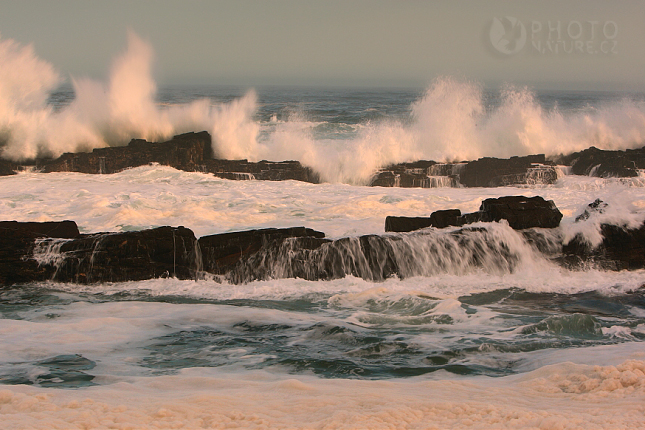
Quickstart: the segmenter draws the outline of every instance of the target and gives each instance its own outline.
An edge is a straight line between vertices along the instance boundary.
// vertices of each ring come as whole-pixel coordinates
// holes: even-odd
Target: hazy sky
[[[339,0],[317,1],[295,0],[253,1],[246,0],[198,1],[143,0],[134,1],[0,0],[0,38],[33,44],[38,55],[50,62],[63,74],[102,78],[108,74],[111,60],[125,49],[128,28],[152,44],[155,51],[155,76],[160,84],[193,83],[257,85],[271,84],[421,86],[440,75],[456,75],[494,85],[507,82],[544,88],[645,90],[645,1],[427,1]]]

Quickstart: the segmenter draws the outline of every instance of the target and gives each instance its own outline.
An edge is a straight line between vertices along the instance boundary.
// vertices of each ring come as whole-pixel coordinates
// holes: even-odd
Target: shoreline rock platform
[[[224,233],[197,238],[189,228],[165,226],[140,231],[81,234],[74,221],[42,222],[0,221],[0,286],[49,281],[85,284],[132,281],[168,277],[197,280],[207,278],[237,284],[269,279],[298,278],[309,280],[331,280],[351,275],[372,281],[381,281],[390,277],[429,276],[447,270],[468,270],[482,266],[505,273],[512,272],[521,259],[495,232],[493,226],[460,224],[461,220],[492,221],[506,220],[510,226],[519,231],[523,240],[547,258],[571,270],[592,266],[607,270],[633,270],[645,267],[645,224],[635,229],[609,224],[601,224],[603,240],[599,247],[590,247],[580,235],[564,244],[556,229],[562,216],[553,202],[537,197],[512,196],[486,200],[477,216],[463,215],[457,210],[437,211],[430,218],[435,225],[414,232],[327,239],[325,234],[305,227],[275,228]],[[603,210],[602,201],[588,205],[587,218],[595,211]],[[546,224],[526,224],[527,219],[544,219]],[[586,222],[586,218],[580,216],[578,222]]]
[[[555,183],[565,167],[571,174],[610,178],[631,178],[640,176],[645,169],[645,148],[609,151],[591,147],[586,150],[548,158],[543,154],[513,157],[506,159],[487,157],[476,160],[450,163],[442,163],[426,160],[388,165],[376,171],[369,182],[369,186],[434,188],[439,187],[486,187],[544,185]],[[55,159],[40,158],[21,163],[0,159],[0,176],[12,175],[28,167],[44,173],[55,172],[75,172],[91,174],[111,174],[130,168],[156,163],[185,171],[209,173],[221,178],[233,180],[269,180],[273,181],[294,180],[312,183],[321,183],[319,173],[297,161],[267,161],[229,160],[220,158],[213,152],[211,136],[207,131],[182,133],[165,142],[151,142],[141,139],[133,139],[125,146],[97,148],[90,152],[66,153]]]

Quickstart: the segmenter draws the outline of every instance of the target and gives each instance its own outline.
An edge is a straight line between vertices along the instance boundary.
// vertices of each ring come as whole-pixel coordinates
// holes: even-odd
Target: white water
[[[321,429],[452,428],[595,429],[642,428],[645,424],[645,363],[641,354],[617,349],[587,351],[602,356],[605,362],[619,364],[602,367],[568,363],[547,366],[525,375],[494,380],[484,378],[466,381],[457,378],[440,381],[429,380],[387,381],[320,380],[310,377],[286,378],[263,372],[256,372],[240,377],[199,369],[183,371],[180,375],[160,377],[149,380],[134,379],[113,385],[78,391],[51,391],[22,386],[0,390],[0,409],[5,429],[42,428],[152,428],[304,428]],[[626,356],[640,356],[641,360],[620,361]]]
[[[645,272],[565,271],[536,254],[503,224],[490,230],[520,253],[521,264],[512,274],[481,270],[439,273],[375,283],[351,277],[321,283],[288,278],[237,285],[167,279],[96,285],[57,285],[53,304],[18,303],[0,325],[0,363],[10,368],[25,365],[33,382],[43,370],[32,362],[66,354],[81,354],[97,363],[92,373],[98,386],[69,390],[16,385],[0,385],[0,428],[536,428],[544,429],[645,428],[645,353],[636,335],[645,333],[645,326],[620,324],[604,317],[601,334],[629,342],[606,346],[548,348],[530,352],[474,354],[474,364],[515,363],[519,374],[505,377],[461,376],[441,371],[406,379],[375,380],[327,379],[275,365],[258,371],[248,367],[272,358],[244,348],[219,349],[206,347],[197,351],[208,358],[226,354],[226,366],[186,368],[163,376],[140,364],[154,340],[186,329],[231,327],[242,322],[289,324],[298,335],[289,347],[317,344],[318,330],[297,330],[328,322],[369,332],[376,328],[421,327],[414,341],[426,347],[482,336],[503,342],[518,336],[527,326],[509,328],[495,308],[462,306],[457,297],[515,288],[530,293],[574,294],[596,292],[606,299],[637,291],[645,282]],[[209,99],[160,108],[155,102],[156,87],[150,73],[153,53],[147,44],[132,33],[127,51],[115,60],[108,83],[74,78],[75,101],[57,113],[45,104],[48,93],[61,81],[52,66],[12,40],[0,41],[0,140],[6,140],[2,155],[14,159],[125,143],[134,136],[157,140],[179,132],[206,129],[214,136],[215,151],[228,158],[299,159],[322,173],[329,183],[230,181],[160,166],[141,167],[112,175],[50,174],[25,173],[0,179],[0,219],[26,221],[76,220],[82,232],[125,231],[164,225],[185,225],[199,236],[248,228],[306,226],[336,238],[382,232],[386,215],[425,216],[436,210],[457,208],[464,212],[476,211],[484,198],[523,194],[553,199],[564,215],[560,229],[565,240],[580,232],[591,244],[597,244],[602,221],[635,226],[645,219],[645,184],[642,178],[624,180],[563,176],[554,185],[531,188],[435,189],[370,188],[339,183],[364,183],[379,165],[422,158],[450,161],[481,157],[567,152],[594,145],[606,149],[642,146],[645,128],[643,103],[629,100],[572,113],[541,109],[530,90],[507,88],[500,107],[486,108],[479,85],[449,78],[438,79],[410,109],[412,121],[359,124],[355,139],[340,141],[316,141],[310,134],[312,123],[297,115],[286,121],[273,121],[267,139],[258,138],[262,125],[254,119],[258,100],[253,92],[229,104],[213,105]],[[320,304],[324,311],[292,311],[248,304],[253,301],[272,303],[297,302]],[[598,197],[609,204],[606,211],[578,224],[573,219]],[[56,247],[51,243],[38,254],[49,260],[57,258]],[[175,298],[179,303],[136,300],[137,294],[162,300]],[[643,310],[634,305],[626,318],[643,318]],[[443,316],[453,321],[447,330],[434,320]],[[208,301],[241,301],[244,305],[201,302]],[[393,340],[410,333],[403,330],[392,335]],[[396,311],[411,302],[411,311]],[[103,300],[112,294],[125,300]],[[359,347],[347,354],[365,354]]]
[[[444,161],[472,160],[484,156],[504,157],[541,153],[552,155],[585,149],[593,145],[603,149],[621,149],[645,145],[645,103],[627,99],[607,105],[564,114],[556,107],[546,111],[539,105],[533,92],[526,88],[505,87],[501,91],[502,103],[491,110],[485,104],[481,87],[475,83],[446,77],[436,79],[421,98],[410,106],[410,124],[391,121],[361,124],[354,139],[339,141],[316,140],[310,135],[311,124],[297,115],[289,120],[270,124],[272,131],[268,138],[259,140],[261,124],[254,119],[257,108],[257,95],[252,91],[231,103],[213,105],[209,99],[197,100],[187,104],[161,107],[155,103],[156,85],[151,74],[152,48],[135,34],[130,32],[126,52],[114,60],[108,83],[72,78],[76,99],[58,113],[46,104],[47,96],[62,80],[50,64],[36,56],[31,46],[23,47],[11,40],[0,41],[0,140],[6,140],[1,156],[16,160],[45,155],[57,156],[66,151],[71,152],[109,145],[124,145],[132,138],[160,140],[185,131],[206,130],[212,133],[215,152],[224,159],[247,158],[253,161],[296,159],[318,171],[326,181],[364,184],[379,167],[392,163],[425,159]]]
[[[309,327],[335,320],[368,332],[373,326],[408,327],[423,321],[425,333],[415,340],[427,346],[446,342],[455,335],[467,338],[474,332],[488,332],[496,339],[513,339],[522,329],[500,330],[498,313],[482,308],[470,315],[456,300],[459,296],[515,288],[534,293],[572,294],[595,291],[607,296],[635,291],[645,282],[644,272],[569,272],[540,259],[530,262],[530,251],[520,269],[511,274],[476,272],[459,276],[447,273],[374,283],[352,277],[326,282],[311,282],[298,279],[274,280],[237,285],[167,279],[85,286],[57,285],[57,298],[90,297],[85,301],[21,310],[21,319],[3,319],[0,329],[2,363],[32,362],[63,354],[80,354],[95,361],[96,386],[72,390],[15,385],[0,386],[0,410],[3,428],[381,428],[637,428],[645,426],[645,354],[639,341],[608,346],[554,349],[512,354],[512,358],[490,355],[491,360],[517,360],[521,374],[501,377],[459,376],[442,371],[407,379],[374,380],[326,379],[305,373],[293,374],[277,365],[260,371],[247,368],[270,358],[244,348],[203,350],[204,356],[226,355],[227,366],[183,369],[172,375],[145,374],[140,363],[152,338],[201,327],[230,327],[243,322]],[[347,185],[221,180],[206,174],[183,172],[160,166],[146,166],[111,175],[51,174],[26,173],[0,178],[0,218],[27,221],[76,220],[84,232],[119,231],[162,225],[184,225],[194,230],[197,236],[245,228],[305,225],[323,231],[333,238],[383,232],[385,215],[425,216],[437,209],[459,208],[464,212],[477,210],[483,198],[517,194],[553,199],[564,215],[561,228],[566,235],[581,231],[591,239],[602,219],[632,224],[644,218],[645,188],[619,180],[565,176],[552,186],[537,188],[453,189],[370,188]],[[159,303],[140,301],[95,302],[94,297],[125,294],[210,300],[323,301],[330,306],[326,313],[293,312],[261,307],[198,303]],[[609,203],[608,210],[580,225],[572,221],[596,197]],[[630,340],[645,329],[642,325],[603,327],[604,334]],[[435,304],[422,314],[373,311],[417,302],[421,305]],[[316,331],[305,331],[292,346],[316,343]],[[432,320],[447,316],[453,321],[446,335]],[[500,234],[515,234],[501,224],[492,230]],[[38,377],[37,366],[29,377]]]
[[[571,176],[562,177],[552,186],[536,188],[501,187],[497,188],[436,188],[432,189],[367,187],[336,184],[311,184],[295,181],[274,182],[268,181],[233,181],[216,178],[208,174],[183,172],[164,166],[145,166],[110,175],[88,175],[73,173],[58,173],[44,174],[25,172],[0,179],[0,212],[5,220],[42,221],[76,220],[81,231],[86,233],[137,230],[161,225],[184,226],[192,229],[197,237],[234,230],[268,227],[306,226],[326,233],[327,237],[334,238],[384,232],[385,216],[427,216],[434,211],[455,208],[465,213],[477,211],[483,199],[510,195],[541,196],[554,202],[564,216],[561,227],[570,238],[576,232],[588,229],[587,236],[591,238],[602,220],[636,226],[645,216],[645,188],[637,179],[629,181]],[[574,224],[575,217],[597,198],[609,203],[607,212],[584,223]]]
[[[132,346],[147,342],[151,336],[162,335],[174,329],[251,320],[295,324],[318,318],[313,315],[225,306],[119,302],[101,304],[77,303],[61,308],[58,318],[30,316],[30,321],[4,320],[0,334],[3,338],[2,361],[36,359],[75,350],[89,356],[104,356],[95,370],[98,386],[75,390],[48,389],[25,386],[0,386],[0,408],[3,429],[44,428],[236,428],[493,428],[641,428],[645,423],[645,355],[639,343],[576,349],[536,352],[523,355],[525,373],[500,378],[460,377],[442,372],[422,377],[382,381],[364,381],[344,379],[327,380],[307,375],[290,375],[274,368],[270,371],[244,370],[244,365],[261,358],[244,350],[230,350],[239,364],[216,368],[185,369],[172,376],[137,376],[136,362],[141,358]],[[362,294],[330,299],[340,306],[360,307],[369,294]],[[438,310],[458,315],[448,299]],[[469,324],[487,323],[485,314]],[[456,324],[468,324],[463,316]]]

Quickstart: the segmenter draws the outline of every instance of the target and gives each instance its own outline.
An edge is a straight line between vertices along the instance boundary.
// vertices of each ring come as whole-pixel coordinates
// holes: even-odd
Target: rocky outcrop
[[[546,160],[543,154],[520,157],[511,157],[510,159],[484,158],[466,163],[459,173],[459,180],[460,184],[466,187],[494,187],[514,185],[525,185],[548,184],[554,183],[557,179],[557,172],[554,166],[546,164]]]
[[[385,232],[408,232],[428,227],[443,228],[450,226],[460,226],[464,224],[460,209],[451,209],[432,212],[431,217],[405,217],[387,216],[385,222]]]
[[[0,231],[6,234],[8,230],[13,230],[33,233],[37,236],[56,238],[72,239],[78,237],[80,234],[77,224],[73,221],[65,220],[67,221],[53,222],[28,222],[6,221],[0,221]]]
[[[234,180],[268,180],[273,181],[296,180],[313,183],[319,183],[320,179],[319,175],[309,168],[304,166],[298,161],[292,161],[272,162],[264,160],[259,162],[249,162],[246,160],[232,160],[212,159],[205,161],[204,170],[218,177]]]
[[[611,177],[635,177],[639,176],[639,170],[645,169],[645,147],[637,149],[618,150],[614,151],[602,150],[595,147],[591,147],[585,150],[567,155],[554,158],[554,162],[564,165],[571,166],[571,173],[577,175],[582,175],[606,178]]]
[[[196,240],[192,231],[183,227],[164,227],[134,232],[79,234],[74,222],[60,223],[0,223],[0,286],[52,280],[84,284],[90,283],[136,281],[162,277],[174,277],[180,279],[199,279],[210,277],[235,284],[267,279],[300,278],[308,280],[328,280],[352,276],[372,281],[381,281],[390,277],[430,276],[447,273],[459,275],[484,270],[490,273],[512,273],[526,256],[526,245],[568,269],[591,266],[609,270],[637,269],[645,267],[645,225],[634,229],[608,224],[601,224],[602,244],[592,248],[580,234],[563,246],[561,230],[538,228],[522,228],[519,238],[506,227],[496,224],[483,224],[452,229],[428,229],[406,234],[368,235],[330,240],[323,233],[303,227],[253,230],[206,236]],[[433,221],[446,224],[454,221],[457,211],[443,211]],[[483,205],[482,213],[494,214],[495,205]]]
[[[488,187],[534,185],[546,185],[554,183],[558,178],[558,165],[571,167],[570,173],[576,175],[594,176],[603,178],[616,177],[638,177],[645,168],[645,148],[609,151],[591,147],[583,151],[547,158],[542,154],[504,159],[486,157],[474,161],[466,162],[442,164],[431,161],[419,161],[412,163],[403,163],[390,165],[377,172],[372,179],[370,185],[390,187],[419,187],[423,188],[444,187]]]
[[[563,216],[552,200],[545,200],[539,196],[532,197],[518,196],[503,196],[505,197],[487,199],[483,201],[480,207],[480,211],[476,213],[480,221],[489,222],[501,221],[502,219],[507,220],[511,228],[518,230],[530,228],[557,228]]]
[[[370,186],[437,188],[438,187],[492,187],[516,185],[544,185],[554,183],[558,176],[556,168],[552,163],[546,160],[544,154],[521,157],[511,157],[510,159],[484,158],[468,162],[442,164],[431,161],[420,161],[413,163],[402,163],[385,167],[372,178]]]
[[[600,228],[603,239],[601,244],[596,247],[591,246],[582,235],[577,235],[562,248],[563,255],[561,260],[564,265],[571,268],[582,268],[591,266],[606,270],[631,270],[645,268],[645,224],[636,229],[630,229],[624,226],[608,224],[602,224]]]
[[[520,260],[519,255],[510,249],[485,227],[475,228],[466,227],[455,231],[426,230],[407,235],[370,235],[332,240],[318,239],[313,246],[303,246],[303,238],[296,238],[285,241],[274,247],[264,247],[246,259],[241,260],[222,277],[232,283],[248,282],[256,280],[288,278],[300,278],[308,280],[331,280],[352,276],[372,281],[382,281],[393,276],[404,278],[415,276],[430,276],[442,273],[464,274],[482,268],[495,272],[504,273],[512,272]]]
[[[41,242],[34,251],[34,257],[42,262],[56,265],[56,271],[52,279],[56,281],[82,283],[135,281],[163,277],[175,277],[179,279],[197,279],[201,264],[195,238],[192,231],[183,227],[166,227],[133,232],[103,233],[84,235],[70,241],[50,240]]]
[[[205,160],[213,159],[210,135],[206,132],[188,133],[176,136],[167,142],[154,143],[139,139],[132,139],[127,146],[117,147],[96,148],[91,153],[66,153],[57,159],[49,160],[39,160],[37,166],[42,172],[75,172],[95,174],[106,174],[115,173],[130,168],[156,163],[187,171],[204,171]]]
[[[402,163],[388,166],[375,174],[370,183],[371,186],[394,187],[415,187],[426,188],[449,187],[459,187],[458,171],[461,166],[460,164],[442,164],[431,161],[422,160],[411,163]]]
[[[0,221],[0,285],[10,285],[51,279],[55,271],[55,267],[48,265],[42,265],[37,259],[33,258],[34,249],[39,242],[49,238],[70,239],[78,237],[79,232],[75,222],[71,221],[38,223],[33,222]]]
[[[596,246],[591,245],[582,234],[576,234],[569,242],[564,244],[562,248],[562,256],[559,262],[570,268],[582,268],[590,266],[608,270],[629,270],[645,268],[645,223],[638,228],[629,228],[625,225],[618,225],[606,223],[601,223],[599,227],[603,242]],[[609,204],[597,198],[594,202],[590,203],[580,215],[576,217],[575,223],[599,222],[597,217],[604,213]]]
[[[74,222],[67,221],[60,223],[20,223],[4,222],[0,224],[0,284],[4,285],[51,280],[62,282],[85,283],[130,281],[172,276],[181,279],[194,279],[199,273],[201,260],[194,235],[191,230],[181,227],[163,227],[135,232],[79,234]]]
[[[204,263],[203,270],[209,273],[219,275],[226,275],[237,269],[238,275],[233,276],[232,282],[237,282],[240,277],[246,278],[245,271],[261,272],[266,270],[266,262],[255,258],[252,264],[248,262],[261,251],[264,256],[278,251],[286,241],[300,249],[314,249],[327,242],[324,233],[303,227],[292,227],[294,228],[275,229],[275,228],[226,233],[201,237],[198,241]],[[297,246],[293,242],[297,240]]]
[[[17,170],[19,169],[18,165],[17,164],[7,160],[1,159],[0,160],[0,176],[4,176],[15,175]]]
[[[209,133],[204,131],[197,133],[187,133],[175,136],[170,141],[156,143],[134,138],[127,146],[119,147],[96,148],[91,153],[66,153],[57,159],[49,160],[37,160],[37,168],[43,172],[75,172],[93,174],[107,174],[119,172],[126,169],[156,163],[172,167],[180,170],[210,173],[218,177],[235,180],[297,180],[315,183],[320,181],[319,176],[309,168],[301,165],[298,161],[269,162],[271,161],[250,162],[246,160],[228,160],[215,158]]]
[[[559,226],[562,215],[552,200],[546,201],[542,197],[506,196],[493,199],[487,199],[483,201],[478,212],[471,213],[462,215],[458,209],[445,210],[433,212],[430,217],[397,217],[387,216],[385,224],[385,232],[408,232],[427,227],[444,228],[450,226],[460,226],[476,222],[495,222],[503,219],[507,221],[512,228],[518,230],[538,227],[543,228],[554,228]]]

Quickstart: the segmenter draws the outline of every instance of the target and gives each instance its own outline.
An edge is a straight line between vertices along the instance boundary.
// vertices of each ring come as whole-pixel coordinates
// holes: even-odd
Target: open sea
[[[548,260],[503,221],[490,226],[491,239],[516,257],[513,267],[496,264],[495,255],[480,255],[483,265],[477,268],[457,259],[429,260],[421,275],[375,282],[352,277],[329,281],[277,279],[232,285],[211,280],[152,279],[148,281],[84,285],[45,283],[0,286],[0,429],[260,428],[424,428],[645,429],[645,271],[566,270]],[[524,88],[485,89],[475,83],[446,78],[436,80],[426,89],[361,89],[181,87],[155,89],[144,73],[131,87],[120,85],[118,66],[110,82],[74,81],[72,87],[39,86],[36,92],[3,93],[0,108],[4,137],[3,156],[17,160],[127,142],[134,136],[156,141],[186,131],[210,131],[220,157],[277,160],[296,159],[318,171],[325,183],[232,181],[157,165],[136,168],[110,175],[24,172],[0,178],[0,220],[39,221],[76,220],[81,232],[130,231],[166,225],[190,227],[197,236],[256,228],[304,226],[325,232],[329,239],[383,233],[386,215],[424,216],[441,209],[477,210],[483,199],[508,195],[540,196],[553,200],[565,217],[554,234],[570,239],[578,232],[595,241],[602,221],[637,226],[645,220],[645,177],[618,179],[562,175],[554,185],[493,188],[386,188],[366,186],[374,171],[390,163],[428,159],[450,161],[540,153],[555,155],[594,146],[611,149],[645,146],[645,96],[625,93],[534,91]],[[609,204],[608,211],[584,223],[573,221],[597,197]],[[442,246],[440,231],[418,253]]]

